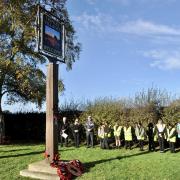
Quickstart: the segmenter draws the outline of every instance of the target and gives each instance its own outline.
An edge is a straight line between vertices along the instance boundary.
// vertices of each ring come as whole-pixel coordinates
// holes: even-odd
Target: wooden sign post
[[[37,44],[38,48],[38,52],[49,60],[49,63],[47,68],[46,91],[46,152],[45,150],[46,159],[42,161],[33,163],[29,165],[27,170],[19,171],[22,176],[30,177],[38,179],[50,179],[55,180],[60,178],[57,174],[57,169],[50,166],[50,164],[53,163],[54,159],[58,157],[58,117],[57,119],[58,111],[58,66],[57,62],[65,63],[65,29],[63,20],[58,18],[53,14],[42,7],[38,6],[38,19],[37,24],[38,42]]]
[[[58,108],[58,66],[57,62],[65,63],[64,59],[65,45],[65,30],[64,25],[62,19],[60,19],[50,12],[43,8],[39,6],[38,10],[39,14],[38,23],[40,28],[38,32],[39,42],[38,47],[38,51],[46,57],[49,61],[49,63],[47,69],[46,95],[46,156],[47,160],[51,163],[56,155],[58,155],[58,124],[57,120]]]
[[[54,156],[58,154],[58,124],[57,120],[56,115],[58,111],[58,63],[57,65],[54,61],[53,63],[49,63],[47,69],[47,73],[46,92],[46,153],[48,156],[48,158],[47,158],[50,163],[53,161]]]

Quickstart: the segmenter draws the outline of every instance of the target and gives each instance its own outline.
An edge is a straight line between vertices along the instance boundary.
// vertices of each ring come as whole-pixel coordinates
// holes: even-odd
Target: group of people
[[[159,142],[160,152],[165,152],[165,144],[169,144],[170,151],[175,154],[175,145],[177,141],[180,141],[180,123],[174,124],[167,124],[167,125],[163,123],[162,119],[159,119],[157,124],[149,123],[147,127],[144,127],[141,122],[136,123],[133,127],[128,121],[122,127],[118,122],[113,125],[115,126],[110,125],[105,121],[98,126],[97,133],[97,138],[99,141],[101,149],[110,149],[110,144],[115,144],[115,148],[120,148],[124,145],[126,149],[132,149],[133,144],[138,145],[141,151],[143,151],[145,142],[148,141],[148,145],[149,151],[155,151],[156,144]],[[88,116],[86,123],[82,126],[77,118],[72,125],[69,125],[66,117],[63,118],[63,122],[60,126],[60,141],[62,146],[64,141],[66,146],[68,145],[68,139],[70,131],[72,132],[75,146],[79,148],[80,140],[80,135],[84,135],[82,129],[84,129],[86,134],[86,140],[87,148],[94,147],[94,143],[95,131],[96,130],[95,125],[91,116]]]

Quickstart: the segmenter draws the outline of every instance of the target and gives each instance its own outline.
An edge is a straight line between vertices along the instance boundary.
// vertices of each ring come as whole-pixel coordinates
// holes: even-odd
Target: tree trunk
[[[0,144],[3,144],[4,143],[5,131],[5,126],[4,117],[1,104],[2,98],[1,94],[0,96]]]

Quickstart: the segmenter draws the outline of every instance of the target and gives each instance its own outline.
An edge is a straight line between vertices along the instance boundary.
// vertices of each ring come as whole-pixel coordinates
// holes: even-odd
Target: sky
[[[76,31],[77,39],[82,45],[82,51],[80,55],[80,59],[76,61],[71,71],[67,71],[65,64],[60,64],[60,72],[59,76],[64,82],[66,90],[60,98],[60,104],[71,99],[78,100],[88,99],[92,100],[99,97],[109,96],[114,97],[127,97],[132,96],[137,92],[153,86],[166,90],[171,93],[179,95],[180,93],[180,15],[179,10],[180,4],[180,0],[68,0],[67,6],[71,20]],[[21,108],[25,108],[23,105],[4,106],[4,110],[8,108],[13,111]],[[26,108],[34,110],[35,106],[28,104]],[[46,109],[44,104],[43,109]]]

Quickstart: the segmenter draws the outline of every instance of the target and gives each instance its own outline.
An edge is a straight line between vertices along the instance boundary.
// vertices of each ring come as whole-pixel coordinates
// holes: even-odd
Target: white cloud
[[[96,33],[117,33],[122,34],[124,33],[130,35],[134,35],[144,37],[142,36],[158,38],[161,37],[161,38],[166,37],[164,38],[170,37],[170,39],[180,37],[180,28],[176,28],[171,26],[160,24],[155,23],[150,21],[146,21],[141,19],[138,19],[133,21],[115,20],[112,16],[100,13],[99,13],[95,15],[90,15],[84,12],[81,16],[77,16],[72,19],[79,24],[85,31],[89,30],[90,31],[96,31]]]
[[[156,67],[160,69],[167,70],[169,70],[180,69],[180,50],[174,50],[170,51],[166,50],[167,51],[163,50],[150,50],[152,51],[144,52],[143,54],[144,56],[149,58],[153,60],[153,62],[149,65],[152,67]]]
[[[86,0],[88,4],[93,5],[95,4],[97,0]]]
[[[180,29],[178,29],[165,25],[157,24],[152,22],[139,19],[139,20],[134,21],[130,21],[120,25],[116,27],[116,31],[132,34],[134,34],[140,36],[158,35],[162,36],[165,35],[180,36]]]
[[[123,18],[118,20],[107,14],[97,13],[96,15],[92,15],[84,13],[80,16],[74,17],[74,21],[80,26],[85,33],[92,33],[97,36],[98,34],[105,35],[105,37],[112,35],[112,34],[118,37],[122,38],[126,37],[126,39],[132,40],[131,36],[140,38],[150,43],[154,43],[156,49],[158,49],[160,45],[168,45],[164,50],[154,50],[148,51],[143,53],[143,56],[150,58],[152,61],[149,66],[165,70],[180,69],[180,49],[172,51],[167,47],[173,46],[177,49],[174,45],[180,44],[180,28],[168,25],[155,23],[151,21],[147,21],[142,19],[138,19],[133,21],[126,20],[129,18]]]
[[[163,3],[174,3],[178,1],[176,0],[103,0],[103,2],[104,3],[112,3],[110,4],[114,3],[127,6],[127,5],[142,4],[148,3],[152,4],[157,5],[158,2],[158,5],[163,5]],[[97,4],[97,3],[102,1],[102,0],[86,0],[87,3],[91,5],[93,5]]]

